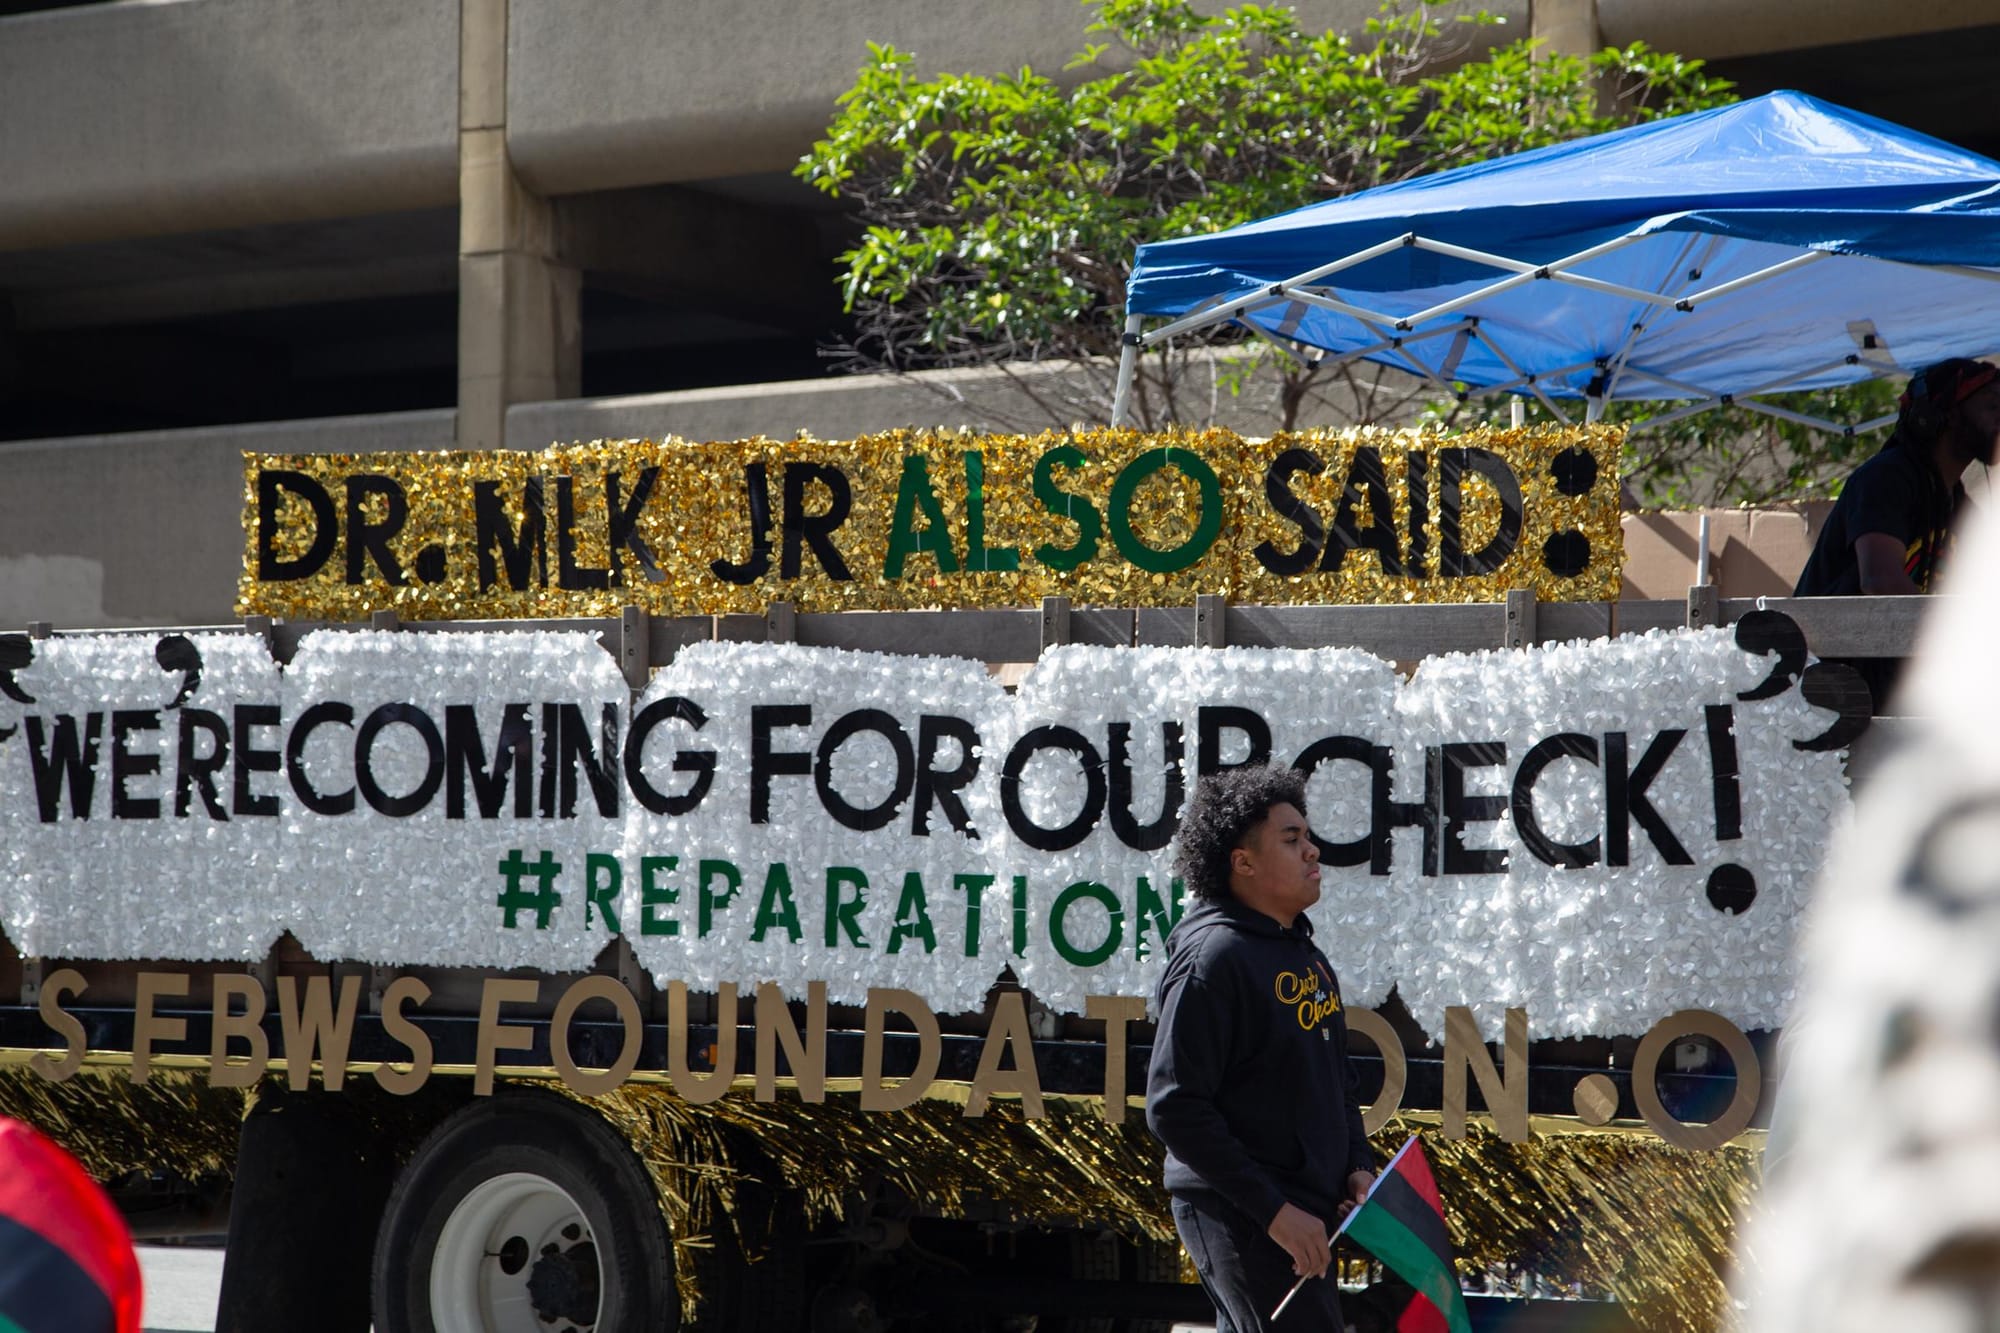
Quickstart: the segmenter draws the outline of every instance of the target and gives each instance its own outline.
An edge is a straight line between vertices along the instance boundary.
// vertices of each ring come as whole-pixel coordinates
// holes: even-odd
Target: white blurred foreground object
[[[1799,1010],[1787,1036],[1785,1086],[1774,1125],[1766,1189],[1743,1233],[1747,1328],[1756,1333],[1855,1330],[1937,1333],[2000,1327],[2000,691],[1994,676],[2000,657],[2000,516],[1988,515],[1959,547],[1947,591],[1957,594],[1925,631],[1895,711],[1921,718],[1907,744],[1872,773],[1850,825],[1838,833],[1805,928]]]

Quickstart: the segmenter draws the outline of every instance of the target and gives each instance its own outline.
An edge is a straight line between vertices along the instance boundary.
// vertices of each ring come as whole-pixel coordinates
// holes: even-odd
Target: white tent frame
[[[1250,312],[1281,303],[1306,304],[1349,316],[1377,335],[1375,343],[1333,355],[1331,365],[1392,351],[1405,367],[1455,397],[1465,397],[1448,383],[1469,339],[1478,338],[1515,377],[1482,390],[1531,394],[1556,419],[1568,425],[1572,419],[1538,381],[1594,368],[1601,391],[1584,397],[1585,421],[1599,421],[1616,384],[1628,377],[1697,401],[1650,419],[1650,424],[1663,424],[1718,407],[1734,405],[1821,431],[1850,437],[1894,424],[1893,414],[1852,425],[1830,421],[1761,401],[1759,397],[1843,366],[1866,366],[1872,379],[1904,373],[1877,342],[1868,325],[1849,325],[1858,349],[1842,358],[1739,393],[1713,392],[1630,363],[1631,350],[1654,317],[1691,311],[1801,268],[1846,256],[1831,251],[1806,251],[1749,274],[1700,289],[1654,293],[1574,272],[1579,265],[1646,239],[1646,234],[1629,234],[1544,264],[1435,240],[1410,231],[1257,291],[1198,309],[1148,333],[1141,314],[1127,314],[1110,424],[1125,425],[1139,354],[1185,333],[1229,322],[1239,323],[1286,354],[1318,365],[1330,354],[1285,340],[1242,318]],[[1535,281],[1555,281],[1648,306],[1647,317],[1634,322],[1620,347],[1609,355],[1535,374],[1523,372],[1496,341],[1480,332],[1478,317],[1459,314],[1485,299]],[[1325,279],[1400,248],[1414,248],[1490,267],[1506,275],[1474,291],[1409,315],[1394,315],[1345,300]],[[1721,238],[1690,233],[1675,271],[1695,283]],[[1910,266],[2000,282],[2000,271],[1960,265]],[[1409,349],[1451,334],[1446,355],[1434,367]]]

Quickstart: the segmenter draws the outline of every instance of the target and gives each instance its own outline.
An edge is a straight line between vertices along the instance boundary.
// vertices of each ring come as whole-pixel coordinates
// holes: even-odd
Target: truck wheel
[[[392,1190],[372,1263],[375,1333],[632,1333],[675,1330],[679,1324],[671,1245],[652,1180],[628,1144],[599,1116],[575,1103],[548,1093],[530,1091],[479,1101],[452,1116],[422,1144]]]

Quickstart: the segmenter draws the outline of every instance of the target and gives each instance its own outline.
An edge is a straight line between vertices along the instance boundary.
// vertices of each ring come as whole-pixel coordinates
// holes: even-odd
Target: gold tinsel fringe
[[[1160,1151],[1134,1107],[1123,1127],[1103,1123],[1094,1100],[1048,1096],[1045,1119],[1026,1120],[1015,1102],[999,1099],[980,1120],[963,1117],[963,1089],[943,1084],[909,1111],[864,1115],[852,1090],[830,1090],[824,1105],[806,1104],[788,1089],[774,1103],[756,1103],[743,1086],[709,1106],[691,1106],[663,1085],[634,1083],[590,1103],[630,1138],[658,1187],[661,1207],[674,1235],[683,1303],[693,1313],[702,1258],[722,1239],[754,1262],[766,1245],[774,1190],[788,1191],[814,1220],[837,1218],[879,1183],[898,1191],[926,1210],[950,1216],[975,1197],[1003,1204],[1024,1220],[1105,1227],[1166,1241],[1174,1235],[1160,1180]],[[1476,1122],[1461,1141],[1442,1139],[1433,1113],[1399,1116],[1373,1138],[1384,1156],[1421,1130],[1447,1205],[1461,1273],[1530,1272],[1612,1295],[1647,1333],[1726,1328],[1733,1322],[1725,1289],[1736,1225],[1759,1180],[1757,1148],[1738,1144],[1710,1153],[1684,1151],[1632,1129],[1585,1130],[1543,1120],[1531,1141],[1509,1145]],[[156,1069],[147,1085],[133,1086],[123,1068],[86,1068],[65,1084],[51,1084],[21,1065],[0,1066],[0,1113],[32,1123],[62,1142],[99,1180],[149,1170],[195,1179],[230,1171],[249,1092],[208,1088],[203,1070]],[[357,1080],[348,1089],[408,1154],[427,1125],[461,1100],[454,1094],[421,1099],[421,1109]],[[273,1079],[258,1094],[283,1090]]]

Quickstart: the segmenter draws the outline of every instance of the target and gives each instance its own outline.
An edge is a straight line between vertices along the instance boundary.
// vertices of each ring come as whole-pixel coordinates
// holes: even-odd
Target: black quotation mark
[[[1754,702],[1779,696],[1796,684],[1807,703],[1836,712],[1836,721],[1819,735],[1790,742],[1797,751],[1820,752],[1846,747],[1868,727],[1872,714],[1871,694],[1857,672],[1842,664],[1823,662],[1809,664],[1806,637],[1793,619],[1778,612],[1760,609],[1747,613],[1734,624],[1735,646],[1753,656],[1774,658],[1769,674],[1757,686],[1738,692],[1739,701]],[[1719,841],[1740,836],[1739,773],[1733,733],[1733,710],[1721,704],[1708,708],[1710,750],[1713,763]],[[1753,904],[1757,891],[1754,874],[1741,864],[1725,863],[1710,873],[1705,897],[1717,911],[1739,916]]]
[[[181,673],[182,681],[179,691],[171,703],[165,706],[167,711],[178,708],[200,688],[203,664],[199,650],[187,636],[175,634],[161,637],[155,647],[155,660],[163,671]]]
[[[1760,609],[1747,613],[1735,623],[1735,644],[1752,656],[1776,655],[1777,660],[1767,678],[1755,688],[1738,693],[1739,700],[1756,701],[1781,695],[1797,679],[1802,697],[1810,704],[1836,712],[1836,721],[1816,737],[1792,740],[1793,748],[1806,752],[1820,752],[1847,747],[1866,730],[1872,718],[1872,698],[1865,683],[1854,669],[1844,664],[1820,661],[1807,667],[1807,643],[1804,633],[1791,618],[1779,612]]]

